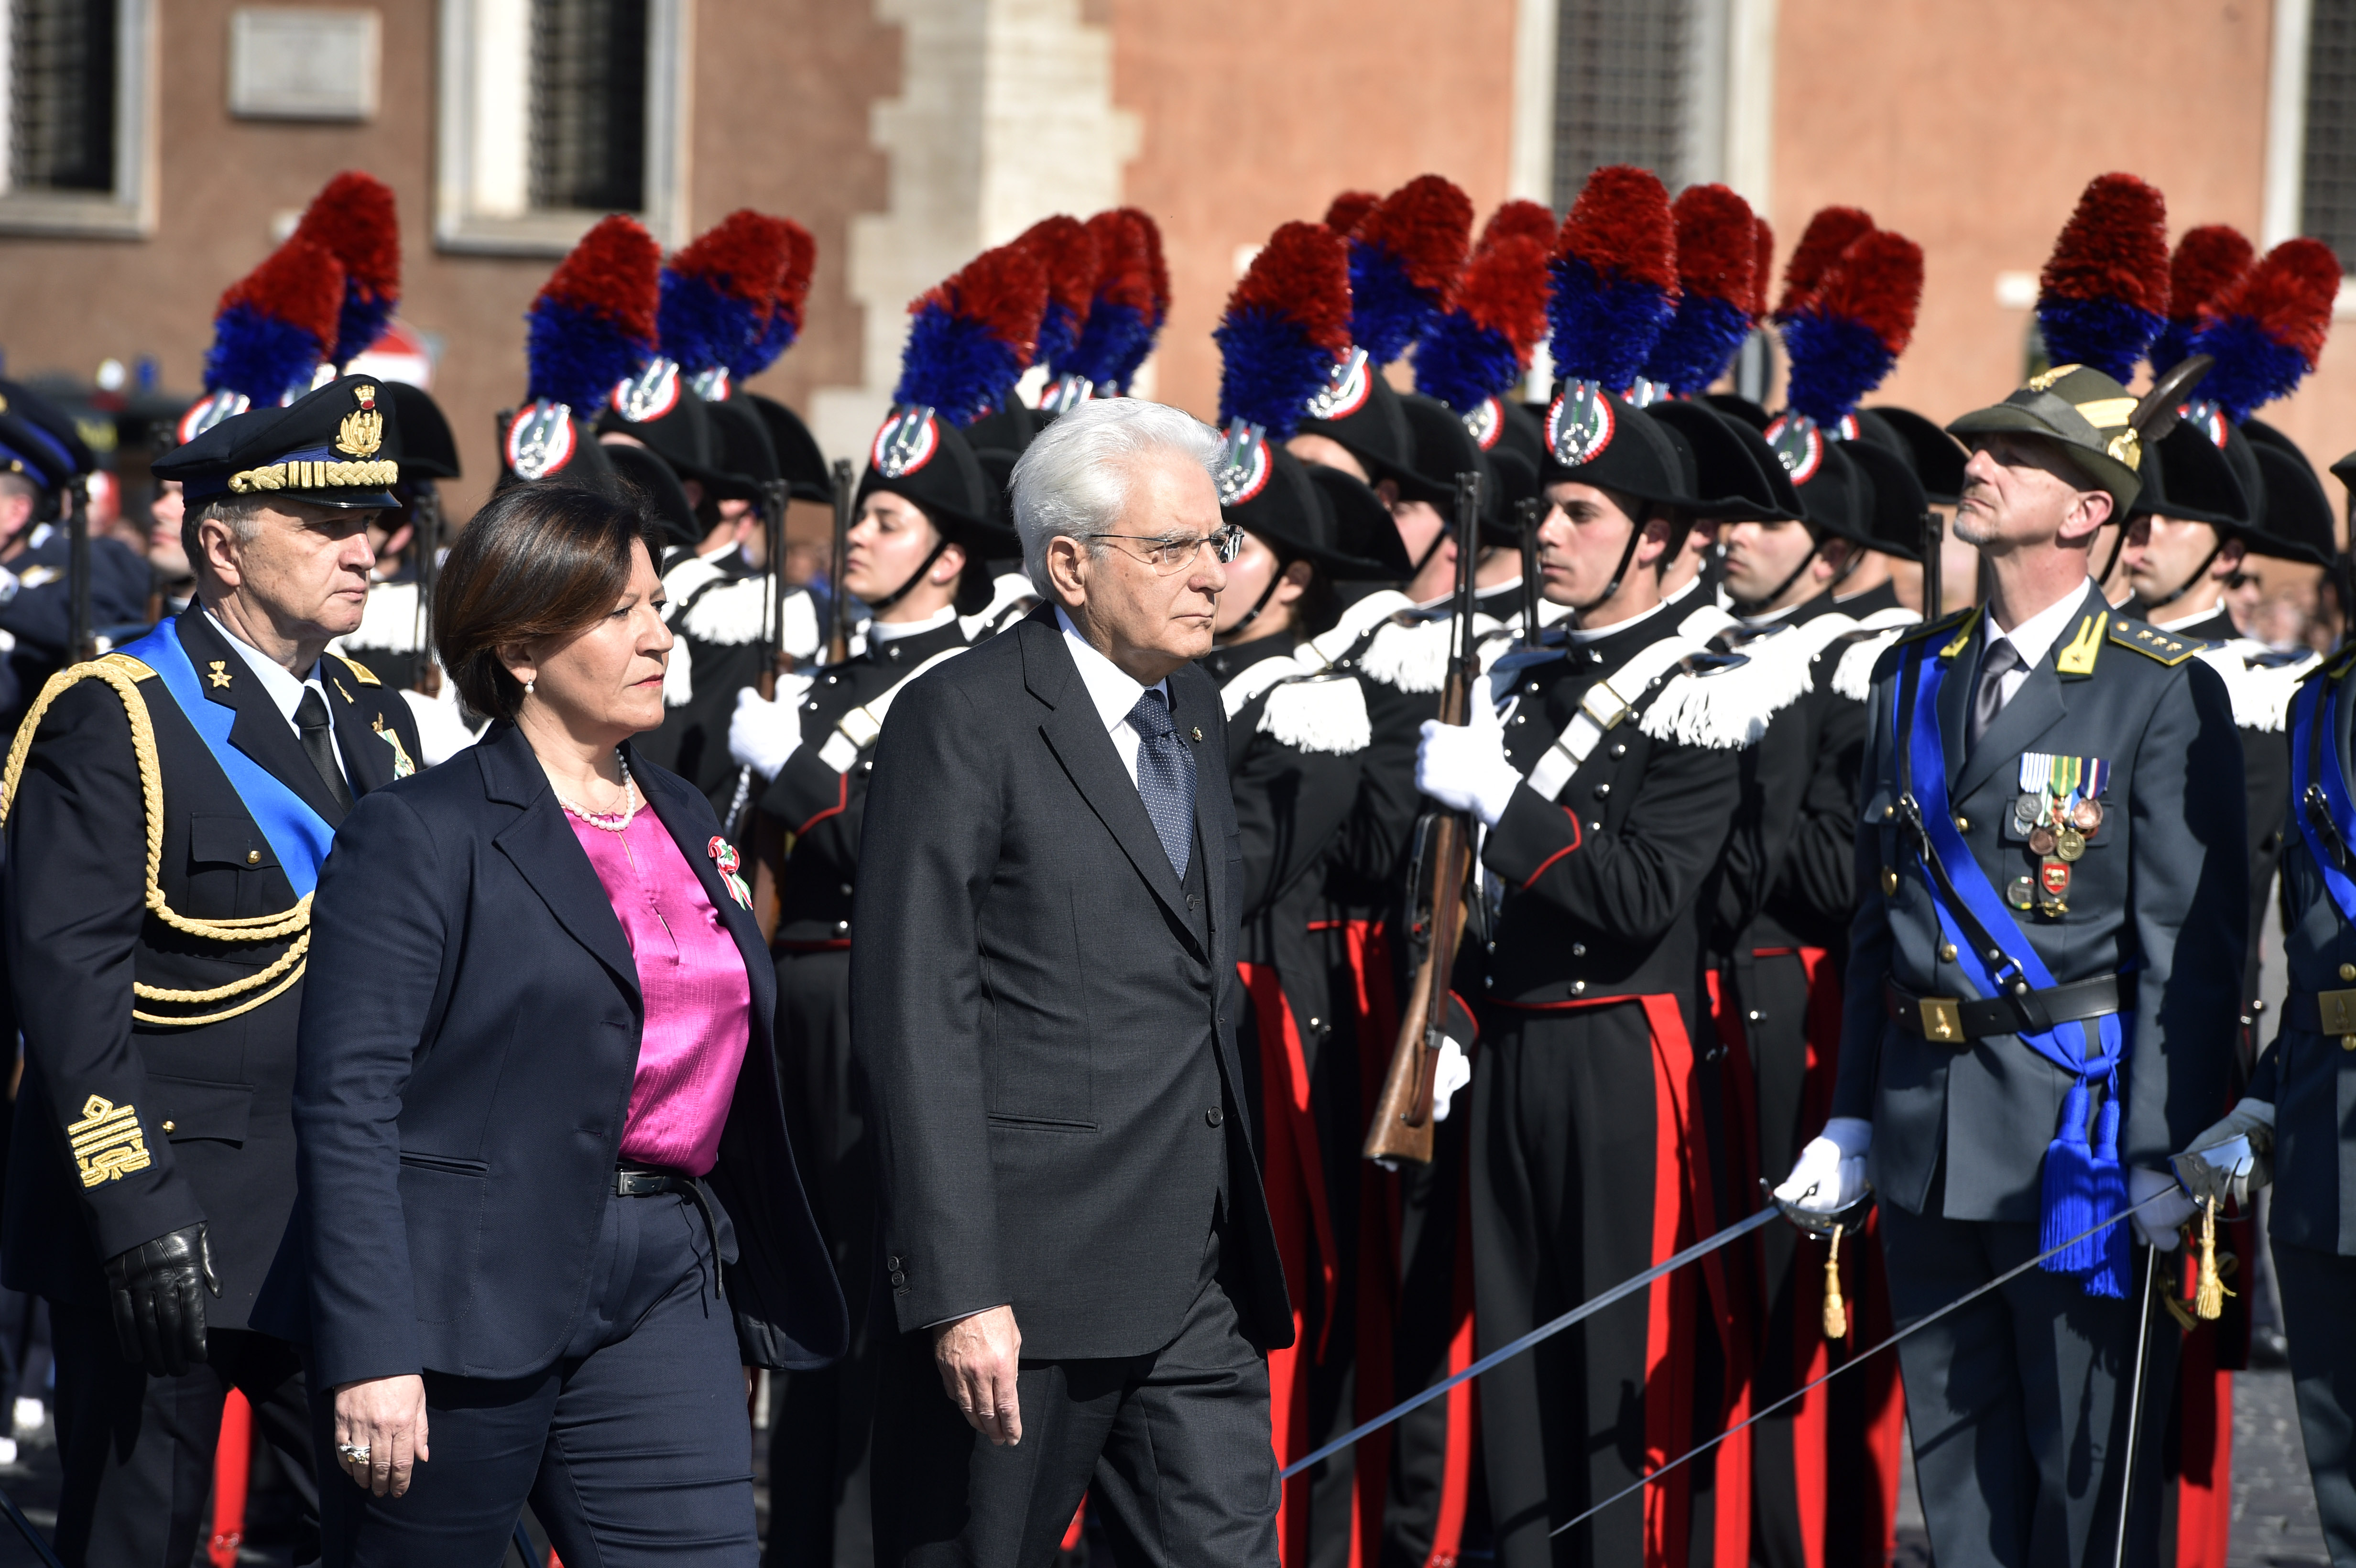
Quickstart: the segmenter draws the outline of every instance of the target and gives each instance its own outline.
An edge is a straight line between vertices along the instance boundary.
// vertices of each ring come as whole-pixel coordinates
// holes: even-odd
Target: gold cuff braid
[[[124,706],[142,786],[145,830],[145,906],[172,928],[201,939],[228,943],[253,943],[296,939],[284,954],[253,976],[203,990],[180,990],[134,984],[135,998],[199,1007],[271,987],[232,1008],[197,1017],[156,1015],[133,1009],[136,1021],[169,1027],[192,1027],[223,1021],[265,1004],[291,987],[305,970],[312,895],[305,894],[290,910],[275,914],[213,920],[185,916],[170,908],[159,881],[163,840],[163,781],[152,718],[137,683],[154,673],[128,655],[113,654],[52,675],[17,731],[0,778],[0,825],[5,825],[38,725],[52,703],[82,679],[98,679],[112,687]]]

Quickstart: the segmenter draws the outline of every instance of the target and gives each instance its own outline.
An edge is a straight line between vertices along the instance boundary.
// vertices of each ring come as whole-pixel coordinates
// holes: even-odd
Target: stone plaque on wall
[[[368,121],[374,117],[378,106],[381,16],[370,7],[252,7],[237,8],[230,18],[229,108],[239,117],[317,121]]]

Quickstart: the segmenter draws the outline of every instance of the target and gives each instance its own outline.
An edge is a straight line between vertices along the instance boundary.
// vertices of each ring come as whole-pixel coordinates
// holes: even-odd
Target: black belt
[[[2290,991],[2286,1000],[2284,1016],[2285,1027],[2305,1031],[2338,1035],[2356,1034],[2356,988],[2320,992]]]
[[[2049,1029],[2058,1025],[2121,1012],[2116,976],[2105,975],[2086,980],[1991,999],[1970,999],[1917,996],[1890,982],[1885,985],[1885,1003],[1890,1016],[1903,1029],[1935,1042],[1961,1047],[1978,1038]]]
[[[693,1203],[704,1221],[711,1244],[715,1296],[725,1297],[721,1280],[721,1253],[717,1234],[716,1216],[702,1183],[693,1178],[646,1167],[624,1164],[615,1169],[613,1189],[616,1196],[628,1198],[670,1195],[684,1196]]]

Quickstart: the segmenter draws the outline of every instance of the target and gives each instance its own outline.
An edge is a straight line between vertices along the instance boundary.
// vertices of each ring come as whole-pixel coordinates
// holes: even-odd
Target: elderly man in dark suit
[[[1264,1350],[1291,1342],[1291,1317],[1251,1147],[1234,1030],[1239,851],[1217,688],[1189,660],[1206,651],[1235,536],[1220,519],[1213,432],[1171,408],[1113,399],[1067,412],[1027,451],[1014,475],[1013,504],[1029,573],[1049,603],[1014,629],[908,687],[884,726],[867,809],[852,959],[854,1046],[873,1087],[888,1297],[903,1342],[886,1360],[876,1443],[878,1560],[894,1563],[1045,1564],[1084,1493],[1092,1490],[1121,1563],[1275,1564],[1277,1494]]]

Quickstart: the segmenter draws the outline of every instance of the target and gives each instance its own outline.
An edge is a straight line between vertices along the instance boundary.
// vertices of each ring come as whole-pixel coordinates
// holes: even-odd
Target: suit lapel
[[[235,716],[228,739],[233,746],[284,784],[332,827],[340,825],[345,812],[326,787],[289,722],[242,655],[212,625],[200,609],[192,605],[178,621],[182,643],[195,667],[205,699],[231,710]],[[216,683],[216,674],[229,677],[226,685]]]
[[[633,745],[629,752],[633,773],[645,791],[648,804],[669,833],[744,956],[752,987],[755,1017],[764,1020],[770,1015],[769,996],[775,983],[775,969],[752,912],[738,902],[721,877],[711,835],[696,840],[688,823],[691,803],[676,795],[667,775],[654,773],[650,764],[643,763]]]
[[[634,997],[639,991],[635,959],[605,889],[573,832],[527,741],[512,726],[469,750],[483,773],[488,795],[522,808],[514,822],[495,836],[494,842],[543,901],[560,924],[610,970]]]
[[[1065,635],[1053,619],[1032,618],[1020,624],[1027,687],[1051,709],[1041,727],[1043,736],[1073,783],[1158,899],[1186,930],[1183,891],[1134,781],[1130,778],[1063,641]]]
[[[1222,972],[1233,936],[1220,917],[1226,891],[1226,828],[1208,810],[1214,784],[1202,746],[1191,738],[1198,731],[1207,736],[1210,724],[1224,722],[1224,708],[1216,699],[1216,688],[1206,675],[1190,666],[1170,677],[1173,716],[1181,740],[1195,749],[1196,774],[1194,817],[1197,853],[1203,860],[1212,962],[1215,972]],[[1206,713],[1208,717],[1198,726],[1194,716]]]
[[[1997,715],[1979,743],[1964,762],[1951,796],[1960,802],[2000,770],[2013,764],[2030,744],[2064,719],[2068,711],[2067,688],[2086,677],[2082,674],[2064,678],[2057,670],[2057,659],[2080,634],[2089,615],[2095,616],[2098,634],[2110,613],[2109,606],[2090,586],[2081,596],[2078,606],[2022,687]]]
[[[322,671],[336,736],[355,799],[393,781],[394,753],[382,736],[393,732],[390,722],[384,720],[380,709],[363,704],[353,675],[331,656],[323,660]],[[372,722],[385,722],[385,730],[380,732]]]

